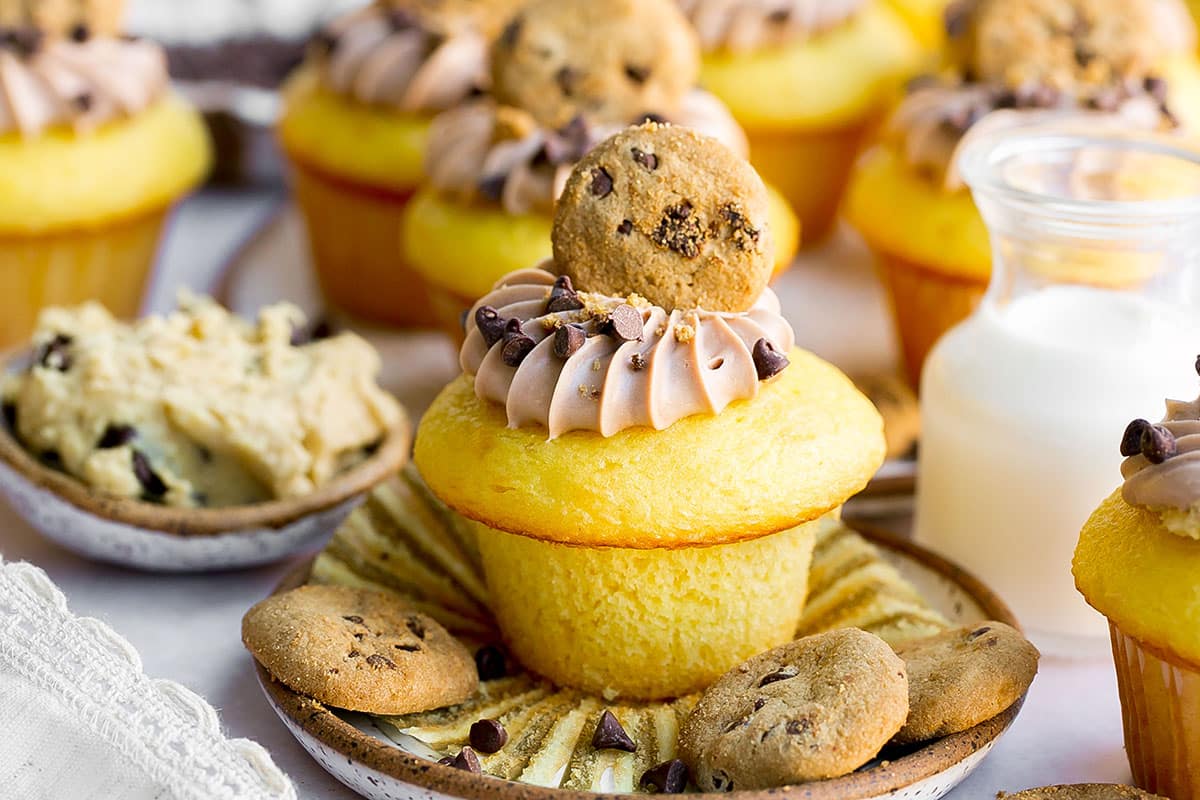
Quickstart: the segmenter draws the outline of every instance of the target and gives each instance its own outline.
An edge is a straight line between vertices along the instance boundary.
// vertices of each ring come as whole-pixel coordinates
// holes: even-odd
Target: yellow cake
[[[1200,799],[1200,785],[1195,781],[1196,765],[1200,763],[1200,598],[1196,590],[1196,576],[1200,570],[1200,493],[1196,492],[1198,466],[1195,431],[1200,430],[1200,400],[1193,402],[1168,401],[1166,418],[1159,425],[1140,420],[1131,423],[1122,440],[1124,486],[1104,501],[1083,527],[1072,567],[1078,589],[1088,602],[1109,619],[1123,713],[1126,749],[1136,782],[1143,788],[1179,800]]]
[[[496,619],[513,654],[528,668],[560,685],[610,696],[660,700],[698,690],[744,658],[791,639],[801,616],[814,537],[835,522],[841,504],[864,486],[884,458],[883,422],[870,402],[836,368],[793,346],[793,334],[766,283],[773,269],[767,191],[755,172],[717,141],[676,127],[652,124],[624,131],[596,147],[572,170],[552,232],[554,257],[539,268],[504,276],[469,314],[460,358],[465,374],[446,387],[422,418],[414,458],[430,488],[449,507],[472,520]],[[646,296],[585,292],[587,278],[608,286],[647,286]],[[715,278],[677,282],[700,257]],[[680,296],[696,297],[700,308],[678,305]]]
[[[1183,31],[1166,32],[1155,22],[1156,0],[1072,0],[1086,22],[1079,33],[1104,44],[1107,29],[1124,25],[1133,32],[1114,39],[1126,45],[1111,45],[1080,72],[1054,61],[1066,44],[1066,34],[1048,34],[1033,45],[1025,41],[1035,33],[1013,21],[1036,19],[1035,11],[1049,0],[1022,0],[1023,14],[1015,14],[1000,0],[984,0],[959,22],[948,70],[943,77],[917,84],[901,102],[877,141],[858,159],[847,194],[844,213],[875,252],[880,277],[888,291],[910,380],[916,385],[927,353],[944,332],[968,315],[982,296],[991,274],[991,253],[986,229],[953,161],[971,132],[1032,123],[1047,109],[1075,109],[1083,129],[1099,125],[1157,129],[1186,136],[1200,119],[1200,66],[1192,52],[1186,17]],[[1111,284],[1126,266],[1090,272],[1090,276],[1107,275]],[[1127,276],[1136,280],[1145,274],[1139,265]],[[1181,9],[1176,0],[1165,3]]]
[[[23,28],[11,41],[0,45],[0,60],[12,82],[24,81],[25,91],[10,95],[10,104],[0,116],[0,295],[5,298],[0,320],[0,346],[16,344],[29,334],[41,307],[98,299],[121,317],[136,314],[154,259],[164,221],[173,205],[202,180],[210,164],[210,148],[200,115],[169,90],[164,54],[156,45],[140,40],[78,36],[69,39]],[[56,84],[44,78],[50,73],[61,78]],[[118,74],[123,85],[112,88]]]
[[[704,50],[702,84],[727,103],[749,138],[751,160],[767,182],[777,186],[800,217],[805,245],[819,242],[830,228],[855,155],[864,136],[896,90],[923,63],[923,49],[898,12],[885,0],[829,2],[813,14],[793,14],[785,24],[762,19],[755,26],[746,22],[749,14],[769,15],[769,9],[753,11],[716,0],[679,0],[697,27]]]

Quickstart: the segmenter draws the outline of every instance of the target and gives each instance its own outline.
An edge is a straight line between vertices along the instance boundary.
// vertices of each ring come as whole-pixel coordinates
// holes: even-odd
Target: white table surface
[[[349,800],[357,796],[328,776],[297,744],[269,708],[253,676],[250,659],[239,642],[240,620],[244,611],[268,593],[294,561],[251,571],[180,577],[140,573],[87,562],[42,539],[0,504],[0,551],[6,560],[27,560],[41,566],[65,592],[74,611],[104,620],[137,647],[149,675],[178,681],[207,698],[218,709],[228,734],[253,738],[265,746],[292,779],[304,800]],[[1045,657],[1021,715],[976,773],[950,796],[955,800],[994,798],[997,792],[1068,782],[1126,782],[1131,777],[1123,753],[1117,689],[1111,661],[1106,657],[1077,661]],[[273,206],[277,197],[262,192],[255,194],[207,194],[188,203],[174,224],[148,305],[156,309],[168,307],[179,285],[211,291],[221,264]],[[0,721],[0,735],[9,734],[20,721]],[[803,346],[803,325],[797,325]]]

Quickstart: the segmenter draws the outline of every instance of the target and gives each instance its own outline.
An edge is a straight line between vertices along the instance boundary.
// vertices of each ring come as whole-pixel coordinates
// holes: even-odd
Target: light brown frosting
[[[680,6],[695,28],[704,51],[724,50],[743,52],[802,40],[835,28],[853,17],[865,4],[865,0],[678,0]]]
[[[783,354],[794,346],[794,331],[781,314],[778,298],[768,288],[750,310],[736,314],[701,310],[667,311],[635,296],[624,298],[579,292],[584,310],[546,313],[546,306],[556,276],[542,269],[527,269],[508,274],[471,311],[459,360],[465,373],[475,376],[476,396],[504,406],[510,427],[541,426],[551,439],[573,430],[592,430],[608,437],[626,428],[645,426],[660,430],[687,416],[719,413],[733,401],[753,398],[758,394],[760,381],[752,355],[756,343],[764,338]],[[516,368],[503,360],[503,339],[489,347],[475,323],[475,312],[486,305],[496,309],[502,319],[519,319],[524,333],[537,343]],[[643,316],[641,341],[624,341],[600,331],[606,312],[621,304],[633,305]],[[588,334],[583,346],[565,360],[554,354],[554,332],[566,323],[578,323]]]
[[[49,37],[27,52],[12,48],[0,47],[0,135],[15,131],[26,137],[36,136],[48,128],[64,125],[80,130],[86,130],[110,121],[135,115],[148,107],[167,91],[168,81],[165,55],[159,46],[148,41],[96,37],[81,41]]]
[[[489,100],[479,100],[442,113],[432,123],[424,166],[431,185],[446,195],[467,202],[481,199],[498,203],[509,214],[551,210],[576,162],[598,143],[623,129],[623,125],[596,125],[581,120],[559,132],[537,125],[528,114],[500,106]],[[749,152],[745,134],[722,102],[711,93],[696,89],[689,92],[669,121],[714,137],[744,157]],[[515,117],[522,121],[521,130],[513,132],[508,121]]]
[[[320,73],[324,84],[334,92],[366,104],[384,106],[407,112],[438,111],[458,105],[487,82],[487,41],[483,34],[464,26],[447,35],[430,32],[415,19],[376,3],[333,21],[319,38],[326,51],[320,57]]]
[[[1200,399],[1189,402],[1168,400],[1166,417],[1159,424],[1174,436],[1178,453],[1159,464],[1154,464],[1141,454],[1127,457],[1120,468],[1125,481],[1121,492],[1125,500],[1130,505],[1187,510],[1200,500]]]

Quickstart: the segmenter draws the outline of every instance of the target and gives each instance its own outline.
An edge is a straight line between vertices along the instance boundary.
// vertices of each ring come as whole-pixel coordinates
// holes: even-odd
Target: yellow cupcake
[[[1107,25],[1129,30],[1089,63],[1093,66],[1079,71],[1073,55],[1068,63],[1056,60],[1068,44],[1063,33],[1048,33],[1033,46],[1027,38],[1041,34],[1022,23],[1041,18],[1034,13],[1041,0],[1021,0],[1028,12],[1016,14],[1000,0],[977,3],[954,42],[952,72],[981,78],[973,83],[951,76],[916,87],[899,105],[881,136],[857,161],[847,193],[844,213],[876,255],[880,275],[889,293],[909,377],[916,386],[926,355],[942,334],[973,311],[991,279],[991,255],[988,233],[953,162],[968,131],[1030,124],[1042,109],[1071,107],[1091,115],[1081,125],[1125,125],[1188,132],[1200,121],[1200,65],[1190,50],[1182,52],[1166,38],[1146,0],[1073,0],[1086,22],[1078,35],[1104,43]],[[1126,285],[1153,272],[1154,265],[1121,263],[1098,256],[1099,264],[1069,266],[1080,282],[1102,285]],[[1047,268],[1061,261],[1052,251],[1043,258]]]
[[[24,340],[32,329],[40,308],[97,299],[121,317],[136,314],[153,262],[163,224],[172,206],[202,180],[210,164],[209,143],[199,114],[169,91],[164,56],[158,47],[148,42],[99,37],[66,39],[26,29],[0,48],[9,78],[27,89],[9,96],[8,116],[0,116],[0,290],[6,302],[0,317],[0,347]],[[70,96],[62,96],[67,82],[46,80],[45,75],[71,74]],[[111,90],[111,73],[121,75],[121,93]]]
[[[951,0],[889,0],[890,4],[899,12],[924,46],[930,49],[938,49],[945,41],[945,14]]]
[[[800,217],[806,245],[820,241],[831,226],[860,141],[896,89],[919,68],[923,60],[922,48],[899,14],[887,2],[872,0],[862,3],[831,3],[811,20],[795,15],[786,23],[773,23],[766,18],[756,27],[746,23],[747,10],[730,6],[726,12],[715,13],[711,0],[681,0],[696,25],[705,51],[701,83],[727,103],[749,138],[751,160],[767,182],[777,186]]]

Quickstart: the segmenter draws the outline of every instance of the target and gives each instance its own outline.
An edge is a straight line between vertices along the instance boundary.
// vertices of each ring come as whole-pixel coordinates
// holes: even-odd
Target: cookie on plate
[[[907,722],[895,737],[897,743],[921,742],[966,730],[1003,712],[1024,694],[1037,672],[1039,651],[1018,631],[1000,622],[985,622],[952,630],[896,646],[896,652],[906,663],[909,691],[909,714]]]
[[[911,455],[920,433],[920,417],[918,400],[914,392],[902,378],[893,373],[872,373],[853,377],[855,385],[869,398],[879,411],[884,420],[884,431],[887,444],[888,459],[901,458]]]
[[[756,656],[727,673],[705,692],[681,730],[680,753],[701,790],[761,789],[835,777],[849,773],[873,758],[901,727],[908,713],[908,691],[904,662],[878,637],[857,629],[842,629],[797,640]]]
[[[1112,784],[1074,784],[1034,788],[1012,794],[1001,792],[998,796],[998,800],[1165,800],[1158,795],[1154,795],[1131,786]]]
[[[271,597],[254,606],[243,618],[242,637],[244,645],[274,678],[294,690],[334,707],[369,713],[393,715],[411,713],[457,704],[469,698],[479,686],[475,662],[470,652],[434,620],[414,610],[396,595],[342,586],[308,585]]]
[[[573,171],[558,205],[552,240],[555,263],[576,285],[601,294],[624,295],[633,292],[668,310],[700,307],[710,311],[744,312],[760,297],[773,270],[773,246],[768,223],[768,192],[753,167],[715,140],[681,127],[648,123],[613,136],[592,150]]]

